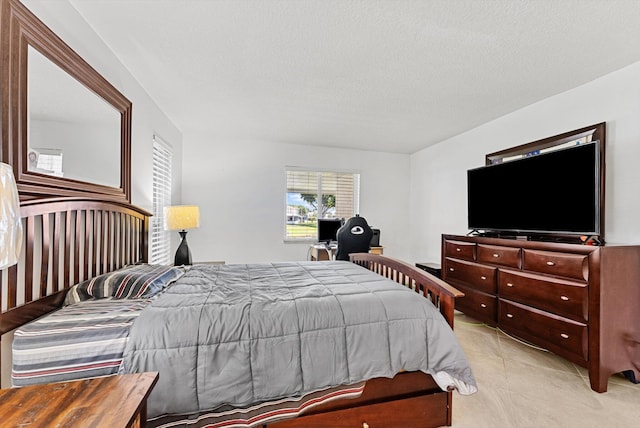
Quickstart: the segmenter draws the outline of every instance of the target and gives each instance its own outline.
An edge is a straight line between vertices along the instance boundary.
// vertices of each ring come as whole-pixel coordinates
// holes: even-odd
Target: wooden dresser
[[[75,381],[28,386],[19,388],[0,389],[0,414],[2,418],[1,427],[47,427],[84,428],[88,427],[123,428],[141,428],[146,426],[146,401],[158,378],[158,372],[143,373],[104,377]]]
[[[442,279],[464,292],[466,296],[456,300],[456,309],[477,319],[546,349],[588,369],[592,390],[605,393],[611,374],[633,369],[636,379],[640,378],[640,246],[595,246],[467,236],[442,235]]]

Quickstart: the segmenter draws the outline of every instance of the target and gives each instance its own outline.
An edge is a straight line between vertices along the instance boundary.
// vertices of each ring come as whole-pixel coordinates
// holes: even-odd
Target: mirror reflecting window
[[[121,145],[120,126],[121,114],[109,104],[56,65],[31,46],[28,46],[28,82],[27,86],[28,98],[27,106],[28,129],[27,133],[28,149],[28,167],[29,171],[114,187],[120,187]]]
[[[33,200],[47,198],[68,198],[99,197],[114,201],[131,203],[131,127],[132,103],[98,72],[33,14],[18,0],[0,0],[2,7],[2,24],[0,28],[0,73],[3,77],[0,93],[3,109],[0,128],[0,161],[12,165],[21,200]]]

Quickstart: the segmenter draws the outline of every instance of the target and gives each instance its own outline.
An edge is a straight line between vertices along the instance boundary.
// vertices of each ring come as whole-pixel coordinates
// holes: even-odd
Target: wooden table
[[[148,372],[135,374],[120,375],[83,380],[5,389],[0,390],[0,424],[3,428],[16,427],[57,427],[71,428],[102,427],[117,428],[142,427],[146,426],[146,401],[158,378],[158,372]]]
[[[309,259],[312,261],[335,260],[335,256],[337,251],[337,246],[333,245],[329,247],[321,244],[314,244],[310,246],[309,253]],[[383,255],[383,246],[371,246],[369,252],[370,253]]]

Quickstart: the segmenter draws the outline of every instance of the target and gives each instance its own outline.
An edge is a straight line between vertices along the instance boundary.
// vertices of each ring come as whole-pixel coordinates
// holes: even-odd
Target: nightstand
[[[224,265],[225,263],[225,261],[202,261],[198,262],[193,262],[193,265],[207,264],[210,265]]]
[[[426,271],[432,275],[438,278],[441,278],[441,265],[437,263],[423,262],[421,263],[416,263],[416,267]]]
[[[68,428],[102,427],[109,428],[141,428],[146,426],[146,401],[159,376],[157,372],[143,373],[111,376],[74,381],[28,386],[20,388],[9,388],[0,390],[0,413],[3,427],[16,427],[31,426],[35,427],[56,426]]]

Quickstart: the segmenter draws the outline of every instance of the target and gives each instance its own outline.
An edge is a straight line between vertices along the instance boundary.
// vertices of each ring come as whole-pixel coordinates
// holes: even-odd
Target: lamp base
[[[183,230],[179,232],[181,238],[181,242],[176,252],[174,260],[174,266],[188,265],[192,265],[191,253],[188,247],[186,237],[187,231]]]

